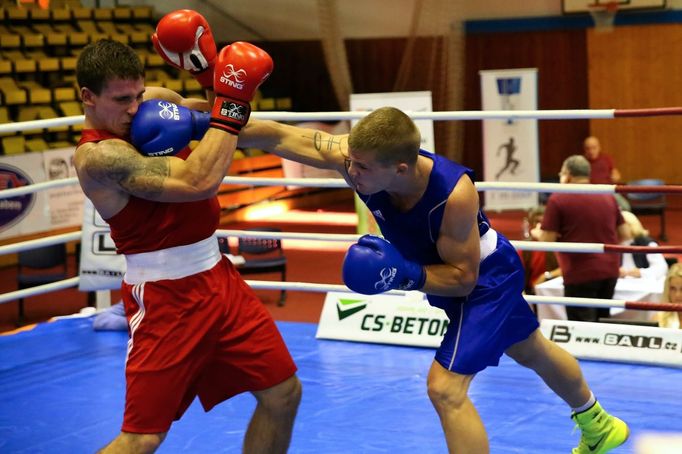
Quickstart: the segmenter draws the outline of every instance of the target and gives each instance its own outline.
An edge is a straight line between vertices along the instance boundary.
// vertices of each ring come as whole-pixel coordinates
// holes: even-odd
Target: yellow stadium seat
[[[58,106],[63,116],[77,116],[83,114],[82,107],[81,103],[77,101],[66,101],[58,103]],[[71,131],[76,132],[83,130],[83,124],[76,124],[71,126]]]
[[[39,115],[40,113],[40,107],[36,106],[28,105],[20,106],[18,113],[17,120],[19,122],[24,122],[36,120],[40,119]],[[43,132],[42,127],[41,129],[27,130],[22,133],[26,135],[40,134]]]
[[[6,8],[6,12],[8,20],[12,23],[22,22],[20,21],[27,22],[28,20],[28,8],[12,7],[8,7],[10,8]]]
[[[111,21],[113,18],[113,9],[111,8],[95,8],[93,12],[93,16],[96,21]]]
[[[35,32],[28,27],[24,26],[13,26],[12,31],[20,35],[24,48],[29,47],[43,47],[45,42],[44,35]]]
[[[77,7],[71,8],[72,18],[77,21],[86,20],[91,20],[93,16],[93,9],[79,6]]]
[[[79,20],[77,23],[78,28],[84,33],[88,36],[89,42],[95,42],[99,40],[108,38],[107,34],[103,32],[97,27],[96,23],[90,20]]]
[[[0,141],[2,144],[3,153],[6,155],[11,155],[23,153],[25,150],[25,141],[26,141],[24,136],[12,136],[10,137],[4,137],[0,139]]]
[[[117,24],[118,28],[124,33],[128,35],[130,42],[134,44],[146,44],[150,42],[150,34],[139,30],[130,24],[120,23],[122,24]]]
[[[50,9],[34,8],[29,8],[29,15],[32,22],[39,21],[46,21],[50,20]]]
[[[11,61],[4,58],[4,57],[0,56],[0,75],[11,74],[12,72],[12,66]]]
[[[21,36],[15,33],[11,30],[7,28],[0,24],[0,48],[4,49],[13,48],[19,48],[21,44]]]
[[[28,57],[36,61],[40,72],[45,72],[58,71],[60,68],[60,62],[58,58],[54,57],[50,57],[45,54],[42,50],[34,50],[26,53]]]
[[[34,60],[28,57],[21,52],[17,50],[4,51],[4,57],[9,60],[13,62],[14,73],[35,73],[37,69],[37,62]]]
[[[49,105],[45,106],[39,106],[39,119],[45,119],[58,118],[58,115],[52,106]],[[47,128],[48,132],[65,132],[69,130],[69,126],[63,125],[65,126],[55,126]]]
[[[32,138],[27,140],[26,140],[25,144],[27,151],[34,152],[48,150],[49,146],[45,140],[41,138]]]
[[[153,7],[149,6],[137,6],[132,8],[132,15],[134,20],[148,20],[148,21],[152,20],[153,12]]]
[[[17,105],[26,104],[27,98],[26,92],[17,86],[15,80],[9,77],[2,77],[0,80],[0,93],[2,93],[3,103],[1,104],[8,105]]]
[[[292,102],[291,98],[285,97],[287,98],[276,98],[275,101],[275,108],[278,110],[290,110],[292,107]]]
[[[164,86],[169,89],[179,93],[182,91],[183,87],[183,82],[182,80],[174,79],[168,79],[164,81]]]
[[[52,88],[53,95],[53,99],[55,102],[66,101],[72,101],[76,100],[76,91],[75,87],[71,86],[58,86]]]
[[[54,28],[58,31],[66,34],[70,45],[76,47],[80,47],[85,46],[88,42],[88,36],[86,33],[76,30],[71,24],[67,23],[54,23]]]
[[[46,104],[51,102],[52,94],[50,90],[41,86],[37,82],[33,81],[24,81],[17,84],[19,87],[24,89],[28,94],[28,102],[31,104]]]
[[[71,142],[67,141],[53,141],[55,142],[50,142],[48,143],[49,149],[73,148],[73,144]]]
[[[0,108],[0,124],[4,124],[12,122],[11,118],[9,117],[9,113],[7,107],[3,106],[1,107]],[[5,136],[14,135],[14,133],[12,132],[8,132],[6,133],[0,133],[0,136]]]
[[[115,7],[113,10],[113,18],[116,20],[127,21],[131,19],[132,17],[132,10],[128,7]]]
[[[34,26],[32,27],[44,36],[48,45],[53,46],[65,46],[67,43],[67,37],[66,33],[61,32],[53,28],[47,23],[40,23],[32,25]]]
[[[58,22],[69,21],[71,18],[71,11],[66,8],[58,7],[60,8],[54,8],[49,10],[51,15],[52,22]]]

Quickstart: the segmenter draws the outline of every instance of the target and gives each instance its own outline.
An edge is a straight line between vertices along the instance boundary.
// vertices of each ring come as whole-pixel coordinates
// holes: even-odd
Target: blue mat
[[[438,418],[426,395],[426,375],[434,353],[429,349],[315,340],[315,324],[280,322],[279,326],[297,364],[304,391],[290,451],[294,453],[442,453],[447,451]],[[93,332],[91,318],[61,320],[39,325],[31,331],[0,337],[0,453],[91,453],[104,446],[118,433],[122,419],[124,392],[124,364],[127,334],[122,332]],[[486,370],[474,380],[471,395],[486,425],[493,453],[529,453],[570,452],[578,437],[568,416],[570,411],[534,374],[505,357],[499,367]],[[635,438],[644,432],[682,430],[681,370],[665,368],[595,362],[582,362],[583,370],[595,393],[605,407],[628,422]],[[247,394],[236,397],[205,414],[196,400],[182,420],[174,424],[159,453],[239,452],[248,419],[255,405],[253,397]],[[630,442],[615,452],[633,453],[635,443]]]

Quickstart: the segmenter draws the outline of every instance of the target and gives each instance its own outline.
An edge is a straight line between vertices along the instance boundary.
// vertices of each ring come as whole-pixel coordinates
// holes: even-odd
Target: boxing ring
[[[438,417],[426,394],[426,375],[433,359],[434,349],[317,339],[317,323],[277,322],[295,361],[304,391],[289,452],[298,453],[412,452],[439,453],[447,451]],[[124,366],[128,337],[126,332],[94,332],[91,316],[74,314],[0,337],[0,389],[4,390],[0,406],[0,452],[92,453],[106,444],[118,433],[122,419],[125,387]],[[578,443],[568,407],[533,373],[504,356],[498,368],[487,368],[472,383],[470,395],[486,426],[492,453],[533,453],[568,452]],[[614,452],[635,453],[638,440],[653,433],[673,434],[682,430],[680,388],[682,381],[682,350],[678,368],[582,360],[580,364],[591,388],[606,409],[629,423],[633,438]],[[240,395],[205,414],[196,400],[180,421],[175,423],[158,452],[236,452],[256,403],[250,395]],[[433,119],[614,118],[622,116],[679,115],[682,108],[632,110],[457,112],[410,113],[412,117]],[[478,190],[614,193],[619,192],[653,192],[682,193],[682,186],[563,185],[548,183],[499,183],[477,182]],[[517,249],[572,252],[682,252],[682,246],[657,247],[512,241]],[[680,310],[669,303],[528,296],[527,301],[536,304],[564,304],[644,310]],[[285,239],[353,242],[359,235],[218,230],[218,236],[260,236]],[[327,187],[347,187],[343,181],[324,179],[262,179],[227,177],[225,183]],[[255,289],[283,289],[310,292],[348,292],[346,286],[246,280]],[[359,118],[366,113],[334,112],[303,114],[254,112],[254,117],[291,121]],[[0,255],[80,239],[80,231],[0,247]],[[64,281],[0,295],[0,303],[78,285],[79,276]],[[73,178],[0,191],[0,199],[76,183]],[[82,116],[55,120],[43,120],[0,126],[15,131],[80,122]]]

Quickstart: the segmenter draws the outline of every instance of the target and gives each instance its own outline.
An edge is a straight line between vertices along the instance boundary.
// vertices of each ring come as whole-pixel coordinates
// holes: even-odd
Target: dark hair
[[[85,46],[78,58],[76,69],[77,82],[81,88],[86,87],[97,95],[101,94],[107,82],[114,79],[135,80],[144,77],[144,67],[138,56],[132,48],[120,42],[108,39],[103,39]]]
[[[391,107],[383,107],[373,111],[358,122],[352,129],[349,136],[349,147],[355,152],[372,152],[379,163],[386,164],[392,164],[398,162],[406,162],[411,165],[416,162],[421,143],[421,137],[418,129],[408,115],[398,109]]]

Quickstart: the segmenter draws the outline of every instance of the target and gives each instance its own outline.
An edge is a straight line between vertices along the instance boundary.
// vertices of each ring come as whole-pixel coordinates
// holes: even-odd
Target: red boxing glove
[[[157,53],[168,63],[176,68],[188,70],[205,89],[213,89],[213,74],[217,52],[215,42],[209,26],[204,17],[195,11],[185,9],[171,12],[164,16],[157,25],[156,31],[151,38]]]
[[[211,114],[211,121],[210,126],[222,129],[233,134],[238,134],[241,129],[248,121],[251,109],[250,101],[254,96],[258,87],[271,74],[273,67],[273,62],[270,56],[263,50],[249,43],[243,42],[236,42],[223,48],[217,58],[214,79],[214,89],[216,97]]]

